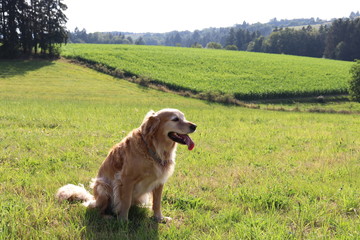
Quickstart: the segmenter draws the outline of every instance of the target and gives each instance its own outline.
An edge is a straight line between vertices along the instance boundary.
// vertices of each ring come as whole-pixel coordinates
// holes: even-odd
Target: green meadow
[[[221,105],[179,96],[150,89],[102,74],[89,69],[62,61],[0,61],[0,239],[360,239],[360,177],[360,115],[350,115],[288,112],[278,112]],[[196,145],[193,152],[182,146],[178,147],[175,172],[165,186],[162,204],[164,215],[172,217],[173,221],[167,224],[157,224],[151,219],[151,210],[132,207],[129,222],[124,223],[114,219],[102,219],[96,210],[87,210],[80,204],[58,203],[53,196],[59,187],[68,183],[88,185],[110,148],[140,124],[144,116],[150,109],[158,110],[166,107],[177,108],[184,112],[187,118],[199,125],[192,137]]]
[[[181,90],[185,89],[197,92],[227,94],[241,100],[314,96],[329,94],[342,94],[347,93],[347,84],[350,76],[349,71],[352,63],[343,61],[285,55],[270,54],[236,51],[152,46],[87,44],[69,44],[63,47],[63,56],[95,64],[100,63],[108,67],[123,71],[127,74],[145,77],[157,83],[165,84],[173,89]]]

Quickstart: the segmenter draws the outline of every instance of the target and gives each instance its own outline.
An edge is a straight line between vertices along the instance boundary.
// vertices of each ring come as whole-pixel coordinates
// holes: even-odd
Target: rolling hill
[[[74,44],[69,44],[63,48],[63,56],[87,62],[93,64],[101,64],[112,69],[122,71],[127,75],[145,78],[152,82],[165,85],[172,89],[179,90],[187,90],[197,93],[215,93],[221,95],[226,94],[239,100],[250,100],[276,98],[314,96],[332,94],[346,94],[351,62],[295,56],[245,52],[238,52],[219,50],[183,48],[152,46],[118,45]]]

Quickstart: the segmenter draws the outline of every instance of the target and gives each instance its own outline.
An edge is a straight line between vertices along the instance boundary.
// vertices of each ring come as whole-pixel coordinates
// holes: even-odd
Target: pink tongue
[[[187,135],[182,135],[184,138],[186,145],[187,143],[188,149],[189,150],[191,151],[194,147],[195,145],[191,138]]]

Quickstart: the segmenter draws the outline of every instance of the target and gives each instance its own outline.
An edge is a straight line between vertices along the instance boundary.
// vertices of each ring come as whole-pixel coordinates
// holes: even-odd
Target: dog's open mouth
[[[168,135],[170,139],[171,139],[176,142],[181,144],[186,145],[188,146],[188,150],[192,150],[193,149],[195,145],[191,138],[186,134],[181,134],[173,132],[170,132]]]

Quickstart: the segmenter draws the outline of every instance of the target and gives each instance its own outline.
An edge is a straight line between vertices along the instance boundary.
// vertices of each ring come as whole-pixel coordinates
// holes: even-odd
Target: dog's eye
[[[171,120],[175,122],[179,121],[179,119],[180,118],[176,117]]]

